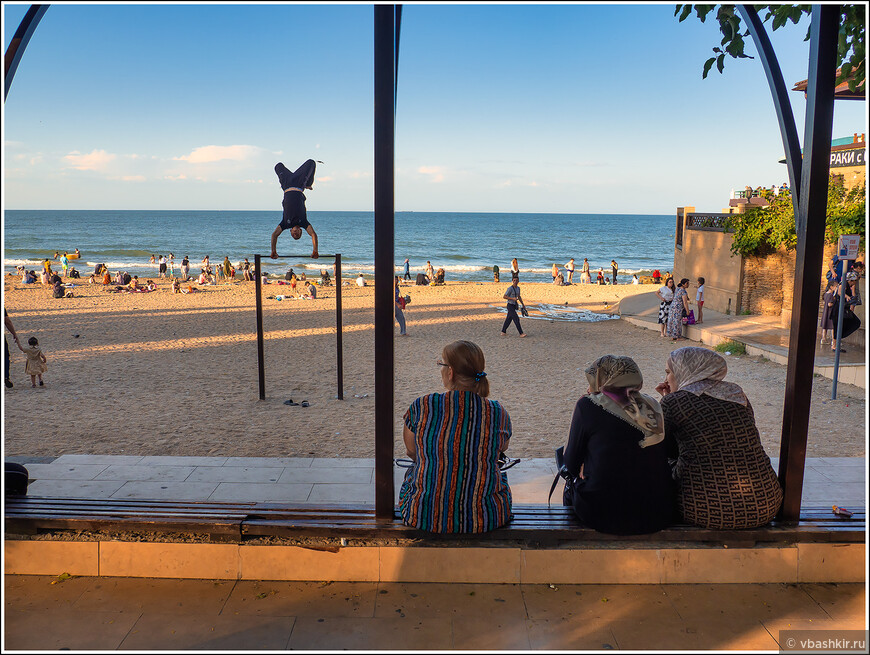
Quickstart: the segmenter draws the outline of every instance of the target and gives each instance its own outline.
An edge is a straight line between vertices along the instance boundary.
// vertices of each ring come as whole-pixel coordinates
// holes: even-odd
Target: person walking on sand
[[[223,271],[223,275],[225,279],[230,280],[231,278],[232,265],[227,255],[225,257],[222,264]]]
[[[409,280],[411,279],[410,268],[409,258],[405,258],[404,263],[404,272],[403,276],[405,280]]]
[[[64,252],[63,256],[60,259],[62,270],[62,276],[67,278],[69,265],[68,253]]]
[[[612,276],[612,284],[616,286],[617,282],[618,264],[614,261],[616,260],[611,260]]]
[[[291,236],[294,240],[301,239],[303,228],[312,238],[312,258],[317,259],[319,255],[317,234],[307,219],[304,190],[313,188],[316,165],[315,159],[308,159],[296,171],[291,172],[281,161],[274,167],[284,194],[282,203],[283,211],[283,217],[271,236],[271,251],[270,258],[278,258],[276,248],[278,236],[285,230],[289,229]]]
[[[584,257],[584,259],[581,271],[581,284],[588,284],[591,282],[590,267],[588,259]]]
[[[507,302],[507,315],[500,334],[504,337],[511,322],[515,323],[517,329],[521,338],[526,336],[521,327],[519,317],[517,313],[518,304],[521,304],[524,312],[526,312],[526,307],[522,298],[519,286],[519,276],[512,278],[511,286],[508,288],[503,297]]]
[[[406,323],[403,311],[405,305],[405,301],[400,292],[399,286],[400,278],[399,276],[395,276],[394,283],[394,310],[395,316],[400,328],[400,336],[407,336]]]
[[[435,281],[435,274],[434,269],[430,261],[427,261],[426,270],[426,275],[430,284]]]
[[[165,278],[167,273],[167,259],[165,255],[161,254],[158,260],[158,278]]]
[[[42,375],[46,369],[46,357],[38,346],[38,341],[36,337],[31,337],[28,341],[28,348],[23,348],[18,340],[15,341],[20,350],[25,353],[27,358],[25,367],[25,371],[31,378],[33,389],[37,386],[37,379],[40,386],[44,386]]]
[[[189,276],[190,264],[188,255],[185,255],[182,261],[181,266],[181,271],[183,275],[183,281],[187,281],[191,278]]]

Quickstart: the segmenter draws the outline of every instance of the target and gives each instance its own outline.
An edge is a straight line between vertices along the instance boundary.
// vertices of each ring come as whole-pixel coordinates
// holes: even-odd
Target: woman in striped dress
[[[506,474],[499,469],[499,455],[508,448],[511,432],[511,423],[508,413],[498,402],[488,399],[489,385],[486,375],[484,355],[476,344],[466,341],[458,341],[445,346],[438,362],[446,393],[434,393],[415,399],[405,414],[403,436],[408,454],[415,464],[408,470],[401,488],[399,504],[403,521],[410,526],[435,533],[477,533],[490,531],[507,523],[511,517],[511,494]]]

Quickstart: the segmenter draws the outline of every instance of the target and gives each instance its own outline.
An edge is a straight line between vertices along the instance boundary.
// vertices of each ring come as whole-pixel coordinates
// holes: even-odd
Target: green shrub
[[[742,355],[746,354],[745,344],[731,340],[727,340],[715,345],[714,350],[721,353],[729,352],[733,355]]]

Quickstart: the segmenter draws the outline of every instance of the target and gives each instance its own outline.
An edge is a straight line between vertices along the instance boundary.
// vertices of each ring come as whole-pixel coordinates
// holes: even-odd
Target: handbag
[[[575,483],[575,479],[573,475],[569,473],[564,462],[564,447],[560,447],[555,450],[555,458],[558,471],[555,476],[548,495],[548,509],[550,506],[551,498],[560,478],[564,479],[566,487],[573,487]]]

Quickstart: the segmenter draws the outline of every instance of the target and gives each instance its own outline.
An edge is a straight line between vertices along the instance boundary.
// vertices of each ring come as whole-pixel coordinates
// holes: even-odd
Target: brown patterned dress
[[[698,526],[715,529],[741,529],[761,526],[773,519],[781,504],[783,493],[769,458],[763,450],[751,407],[703,395],[699,396],[685,390],[667,394],[661,402],[668,439],[674,439],[679,449],[678,459],[674,467],[674,476],[678,484],[678,508],[684,520]]]

